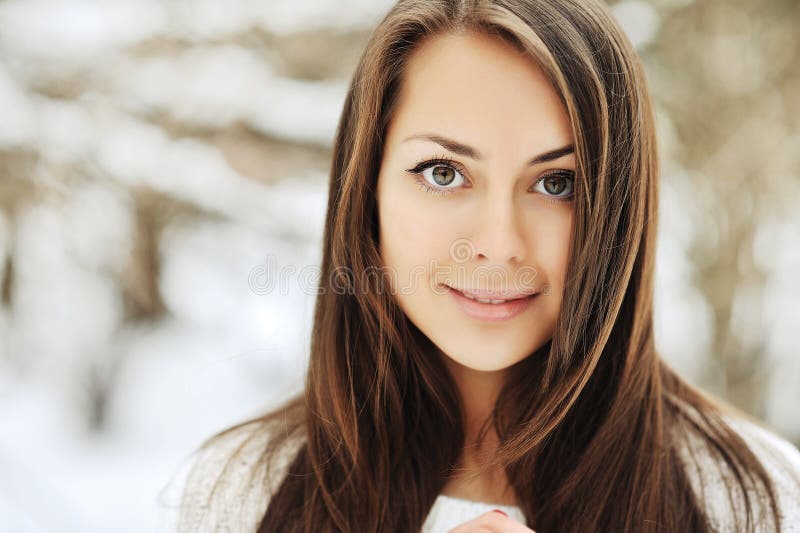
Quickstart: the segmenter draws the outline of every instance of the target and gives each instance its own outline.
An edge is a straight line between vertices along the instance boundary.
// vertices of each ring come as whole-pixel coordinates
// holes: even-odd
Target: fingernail
[[[507,513],[506,513],[501,510],[497,509],[493,509],[493,512],[496,512],[501,514],[507,517],[508,517]]]

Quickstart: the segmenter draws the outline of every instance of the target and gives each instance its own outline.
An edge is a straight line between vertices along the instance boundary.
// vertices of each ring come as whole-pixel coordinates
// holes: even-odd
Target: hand
[[[451,530],[449,533],[534,533],[536,532],[499,511],[490,511],[462,524]]]

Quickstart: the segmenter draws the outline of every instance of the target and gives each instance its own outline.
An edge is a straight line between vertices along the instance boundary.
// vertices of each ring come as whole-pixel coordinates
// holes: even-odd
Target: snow
[[[332,143],[348,80],[301,81],[276,74],[258,40],[243,38],[253,32],[273,36],[321,30],[361,32],[372,27],[393,2],[369,0],[160,0],[71,1],[9,0],[0,3],[0,151],[32,158],[30,176],[10,176],[25,183],[27,197],[7,213],[0,208],[0,280],[6,279],[8,256],[14,257],[10,302],[0,302],[0,532],[136,532],[156,530],[159,519],[159,498],[185,458],[209,435],[235,422],[256,415],[301,388],[306,367],[327,196],[327,176],[298,167],[295,173],[265,184],[239,173],[205,134],[238,125],[270,139],[324,150]],[[710,305],[691,282],[697,260],[688,253],[700,233],[710,233],[697,179],[676,167],[663,180],[656,290],[656,335],[659,349],[685,376],[700,376],[706,369],[713,320]],[[795,346],[798,251],[800,220],[788,209],[759,230],[754,260],[771,273],[763,302],[768,354],[776,369],[768,396],[769,420],[788,435],[800,439],[796,385],[800,378]],[[140,321],[125,306],[125,292],[136,286],[134,265],[144,236],[136,194],[146,189],[176,208],[155,230],[156,289],[165,313]],[[658,31],[658,14],[643,2],[619,2],[614,10],[637,47],[646,46]],[[746,317],[754,289],[743,286],[735,304],[735,316]],[[199,134],[175,135],[170,123]],[[663,124],[677,144],[677,135],[665,116]]]

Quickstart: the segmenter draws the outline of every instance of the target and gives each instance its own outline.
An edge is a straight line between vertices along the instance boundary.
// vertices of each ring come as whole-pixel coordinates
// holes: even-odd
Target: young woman
[[[374,31],[352,80],[335,140],[320,282],[305,393],[262,417],[235,426],[211,438],[199,452],[186,482],[179,529],[189,531],[333,532],[490,531],[789,531],[800,526],[800,452],[732,407],[690,386],[665,364],[654,348],[652,308],[658,174],[653,115],[640,60],[601,0],[401,0]]]

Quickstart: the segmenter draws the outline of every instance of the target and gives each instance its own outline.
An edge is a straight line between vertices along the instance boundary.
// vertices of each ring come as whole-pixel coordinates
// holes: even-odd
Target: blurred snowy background
[[[347,85],[370,30],[391,4],[388,0],[62,1],[0,0],[0,420],[0,531],[141,532],[158,528],[157,497],[190,451],[213,432],[275,404],[302,385],[314,297],[303,268],[318,265],[332,138]],[[657,287],[657,340],[664,357],[690,380],[744,408],[795,442],[800,442],[800,360],[797,347],[800,252],[800,36],[800,5],[794,0],[749,1],[739,0],[631,0],[613,4],[615,12],[645,61],[657,110],[663,168]],[[283,290],[259,290],[265,268],[291,267]]]

